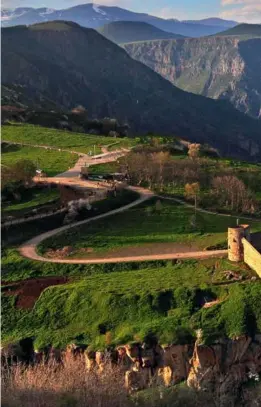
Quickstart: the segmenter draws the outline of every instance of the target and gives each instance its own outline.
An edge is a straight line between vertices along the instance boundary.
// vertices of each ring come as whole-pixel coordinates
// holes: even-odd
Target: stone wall
[[[261,279],[261,254],[252,246],[250,242],[249,242],[244,238],[243,237],[242,242],[244,250],[244,262],[256,272],[259,276]]]

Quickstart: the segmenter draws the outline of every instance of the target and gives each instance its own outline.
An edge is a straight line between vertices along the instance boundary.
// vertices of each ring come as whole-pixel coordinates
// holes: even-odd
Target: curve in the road
[[[213,257],[222,257],[227,254],[227,250],[200,251],[194,252],[171,253],[167,254],[143,255],[137,256],[94,259],[57,259],[40,256],[37,252],[37,247],[41,242],[50,237],[63,232],[69,229],[85,224],[122,212],[140,204],[154,195],[152,191],[137,187],[127,187],[130,189],[139,193],[140,197],[132,203],[98,216],[58,228],[39,235],[24,243],[19,250],[24,257],[44,262],[82,264],[88,264],[111,263],[137,261],[163,260],[174,259],[185,259],[192,258],[199,259]],[[110,152],[103,150],[103,154],[94,157],[90,157],[85,154],[72,151],[71,152],[78,154],[79,158],[74,167],[63,173],[55,177],[46,178],[45,181],[52,182],[56,180],[60,183],[66,183],[75,186],[89,188],[95,184],[88,181],[80,181],[78,177],[82,166],[86,164],[93,165],[113,161],[129,151],[123,149]],[[56,149],[55,147],[41,146],[34,146],[38,147]],[[184,202],[174,199],[177,202],[184,204]],[[60,151],[69,151],[60,149]],[[165,199],[167,197],[160,197]]]
[[[37,247],[40,243],[46,239],[55,235],[66,231],[74,227],[77,227],[84,224],[90,223],[95,221],[115,214],[120,213],[140,204],[145,201],[151,198],[154,194],[149,190],[137,187],[129,187],[127,188],[133,191],[139,193],[139,198],[133,202],[116,209],[110,211],[106,213],[87,219],[67,225],[61,227],[44,233],[37,236],[24,243],[19,249],[20,253],[25,257],[35,260],[57,263],[64,263],[68,262],[77,263],[88,263],[88,260],[74,260],[52,259],[41,256],[37,253]],[[96,263],[103,262],[104,259],[97,261]]]
[[[200,259],[214,257],[223,257],[227,254],[227,250],[200,251],[194,252],[160,254],[123,257],[91,259],[58,259],[43,257],[37,253],[37,246],[46,239],[55,235],[66,231],[74,227],[93,222],[100,219],[125,211],[133,207],[138,205],[154,196],[153,192],[149,190],[137,187],[129,187],[129,189],[139,193],[140,197],[133,202],[122,207],[97,216],[92,218],[88,219],[58,228],[44,233],[33,238],[22,245],[19,250],[21,255],[30,259],[44,262],[59,263],[82,264],[91,264],[114,263],[124,262],[141,261],[163,260],[176,259],[187,259],[191,258],[196,259]]]

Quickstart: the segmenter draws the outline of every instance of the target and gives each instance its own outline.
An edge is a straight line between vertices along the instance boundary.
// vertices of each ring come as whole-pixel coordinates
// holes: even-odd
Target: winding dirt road
[[[199,251],[175,252],[174,249],[172,253],[147,254],[135,256],[113,257],[108,258],[64,259],[43,257],[37,253],[37,246],[46,239],[66,231],[70,229],[81,225],[90,223],[127,210],[138,205],[154,196],[152,191],[143,188],[130,186],[127,188],[139,194],[139,198],[133,202],[122,207],[97,216],[92,218],[73,223],[44,233],[37,236],[24,243],[19,249],[22,256],[38,261],[55,263],[88,264],[115,263],[124,262],[146,261],[159,260],[186,259],[192,258],[195,259],[201,259],[213,257],[223,257],[227,255],[227,250]],[[103,148],[103,154],[93,157],[74,151],[69,151],[79,155],[79,158],[74,167],[65,172],[54,177],[37,178],[36,181],[49,182],[55,182],[66,185],[70,185],[77,188],[94,189],[103,189],[107,186],[99,183],[79,179],[81,167],[115,161],[118,158],[126,154],[129,150],[125,149],[117,150],[110,152],[105,148]],[[36,147],[49,148],[61,151],[67,151],[53,147],[43,146],[35,146]]]
[[[63,259],[43,257],[37,253],[37,246],[46,239],[70,229],[81,225],[90,223],[103,218],[120,213],[140,204],[145,201],[153,197],[154,193],[149,190],[137,187],[127,187],[131,190],[139,193],[140,197],[133,202],[122,207],[86,220],[81,221],[52,230],[37,236],[26,242],[21,246],[19,250],[22,256],[35,260],[44,262],[59,263],[82,264],[97,264],[141,261],[160,260],[185,259],[193,258],[194,259],[200,259],[214,257],[223,257],[227,255],[227,250],[200,251],[194,252],[171,253],[167,254],[144,255],[124,257],[88,259]]]

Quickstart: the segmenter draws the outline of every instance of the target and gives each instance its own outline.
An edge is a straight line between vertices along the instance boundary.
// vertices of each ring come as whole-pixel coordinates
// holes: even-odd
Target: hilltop
[[[222,101],[214,101],[182,91],[139,62],[133,60],[124,50],[108,40],[94,30],[84,28],[70,22],[57,21],[28,27],[21,26],[2,29],[2,85],[21,85],[20,89],[23,97],[23,103],[27,97],[29,103],[40,105],[42,100],[48,100],[59,108],[72,108],[79,104],[86,107],[89,117],[115,117],[122,123],[129,123],[132,133],[143,134],[149,132],[180,136],[190,140],[211,144],[219,149],[222,154],[260,159],[260,142],[261,124],[257,121],[247,117],[238,112],[229,104]]]
[[[184,38],[180,35],[166,32],[155,27],[150,24],[143,22],[120,21],[107,24],[97,30],[97,31],[108,39],[118,44],[131,42],[152,40],[159,39]]]
[[[244,36],[257,37],[261,37],[261,24],[240,24],[236,26],[215,35],[228,36]]]

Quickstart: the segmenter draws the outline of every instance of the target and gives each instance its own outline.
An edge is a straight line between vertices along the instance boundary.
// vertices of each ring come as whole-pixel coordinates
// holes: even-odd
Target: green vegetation
[[[259,158],[261,145],[260,136],[261,125],[259,121],[243,115],[223,100],[215,101],[183,91],[175,87],[143,64],[139,63],[129,56],[124,49],[107,40],[94,30],[81,27],[71,22],[47,22],[33,27],[10,27],[2,30],[3,76],[6,84],[24,85],[17,89],[16,106],[22,100],[26,106],[37,105],[38,109],[48,109],[48,106],[55,104],[65,111],[76,103],[80,103],[86,108],[88,116],[102,118],[113,115],[123,126],[127,123],[132,134],[146,135],[149,131],[165,135],[175,135],[203,143],[207,142],[224,154],[250,158],[254,160]],[[250,75],[253,80],[248,87],[258,94],[258,90],[254,83],[260,83],[260,76],[256,66],[258,66],[258,52],[253,51],[254,59]],[[171,47],[166,47],[167,54],[163,61],[170,61],[173,54],[178,62],[184,56],[182,46],[179,51],[181,56]],[[197,38],[190,41],[181,41],[189,47],[187,54],[195,58],[200,47],[191,46]],[[197,72],[201,72],[206,61],[204,41],[209,42],[209,38],[203,40],[201,63],[199,69],[195,64]],[[22,62],[21,58],[31,61],[26,65],[23,76],[19,84],[19,66]],[[217,59],[214,51],[224,48],[211,44],[211,49],[214,56],[209,59],[213,68],[212,62]],[[236,54],[232,52],[232,59],[228,63],[232,66]],[[235,81],[245,87],[245,83],[236,77]],[[162,41],[155,41],[155,53],[159,42],[162,46]],[[145,65],[147,51],[144,49],[144,61]],[[250,143],[256,147],[250,151]],[[40,83],[45,83],[45,88],[41,88]],[[74,69],[72,70],[70,61],[73,61]],[[176,44],[180,41],[169,40]],[[17,64],[12,63],[15,57]],[[164,68],[165,73],[171,71]],[[153,57],[154,48],[150,55]],[[161,48],[159,55],[163,54]],[[253,97],[258,102],[258,97]],[[66,49],[66,53],[61,50]]]
[[[115,161],[116,162],[110,162],[102,164],[92,165],[94,166],[89,166],[89,173],[94,174],[104,174],[118,172],[119,168],[119,163]]]
[[[58,190],[54,189],[48,190],[49,189],[34,190],[32,191],[28,190],[28,194],[22,196],[21,202],[13,202],[9,204],[4,206],[2,209],[4,215],[20,216],[31,211],[33,209],[48,203],[58,200],[59,194]]]
[[[116,138],[100,136],[94,136],[82,133],[77,133],[38,126],[26,124],[16,124],[14,125],[7,125],[2,127],[2,140],[7,141],[25,143],[35,145],[39,145],[48,146],[85,153],[92,151],[92,154],[97,154],[101,153],[101,146],[111,145],[112,149],[123,147],[129,147],[135,145],[138,141],[135,139],[127,139],[114,140]],[[56,150],[53,154],[60,154]],[[61,152],[62,155],[67,153]],[[66,154],[65,159],[66,161]]]
[[[30,147],[31,146],[18,147],[8,152],[2,151],[2,165],[7,166],[11,166],[20,160],[29,160],[33,162],[36,166],[38,168],[45,172],[49,176],[53,176],[63,172],[74,166],[74,165],[78,159],[78,155],[67,152],[62,152],[40,148]],[[2,129],[2,137],[4,137],[4,132]],[[17,139],[16,141],[21,141]]]
[[[65,213],[55,215],[51,216],[45,219],[40,219],[22,224],[15,225],[10,228],[9,227],[2,229],[2,246],[6,247],[10,247],[10,245],[18,244],[29,239],[30,238],[46,231],[54,229],[59,227],[63,225]],[[115,198],[113,194],[105,199],[92,204],[91,209],[87,211],[82,211],[79,215],[79,220],[95,216],[117,208],[129,203],[138,198],[138,196],[135,192],[127,190],[120,191]]]
[[[204,213],[197,213],[196,222],[194,218],[194,211],[188,208],[174,202],[162,200],[160,205],[157,204],[157,198],[127,211],[87,225],[83,225],[78,228],[73,228],[65,233],[46,240],[40,245],[40,252],[44,251],[48,248],[60,248],[68,245],[72,245],[77,249],[90,247],[95,251],[91,254],[84,252],[72,254],[75,256],[93,256],[94,253],[102,255],[116,253],[116,249],[123,248],[139,247],[142,245],[153,248],[153,243],[159,249],[161,244],[165,243],[174,244],[196,247],[195,250],[204,248],[226,242],[227,228],[236,224],[236,219],[223,216],[212,215]],[[261,222],[253,222],[252,226],[252,230],[261,230]]]
[[[261,37],[261,24],[249,24],[243,23],[245,24],[240,24],[234,27],[217,34],[215,35],[222,36],[241,36],[249,38],[256,38]]]
[[[247,333],[252,329],[261,330],[261,322],[260,283],[251,284],[247,282],[230,284],[226,284],[224,270],[231,269],[240,273],[241,265],[231,265],[228,261],[211,259],[204,261],[184,261],[173,265],[168,261],[164,267],[150,267],[135,271],[115,272],[111,274],[100,274],[70,281],[68,284],[46,288],[38,299],[33,309],[24,311],[15,308],[15,299],[10,295],[3,294],[2,298],[4,313],[4,319],[2,329],[3,341],[34,336],[38,347],[51,343],[57,346],[63,346],[76,339],[98,348],[111,344],[125,343],[134,340],[143,340],[147,334],[156,334],[161,343],[188,343],[194,335],[195,329],[202,328],[206,341],[222,334],[232,337]],[[210,301],[219,297],[220,303],[210,308],[203,309],[202,306],[206,300]],[[246,270],[242,275],[251,276]],[[235,308],[235,304],[246,304],[239,306]]]

